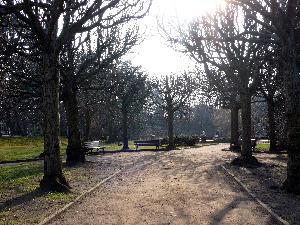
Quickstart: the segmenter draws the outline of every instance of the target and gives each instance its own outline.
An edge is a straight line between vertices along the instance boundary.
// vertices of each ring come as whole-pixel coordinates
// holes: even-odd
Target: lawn
[[[9,161],[22,160],[31,159],[36,157],[43,152],[43,137],[0,137],[0,161]],[[105,147],[105,151],[116,151],[121,150],[122,146],[116,143],[108,144],[105,143],[101,144]],[[67,144],[67,140],[65,137],[61,137],[61,153],[64,157]],[[143,146],[138,149],[157,149],[153,146]],[[135,150],[135,147],[133,141],[129,141],[129,148]]]
[[[270,144],[268,143],[259,143],[261,144],[257,144],[256,147],[258,149],[269,150]]]
[[[43,152],[43,137],[0,137],[0,161],[11,161],[20,160],[31,159],[36,157],[40,155],[39,154]],[[65,152],[67,144],[67,140],[64,136],[61,139],[61,154],[65,156]]]
[[[31,159],[35,158],[39,156],[39,154],[43,152],[43,137],[0,137],[0,161],[9,161],[22,160]],[[118,151],[122,149],[122,145],[118,145],[118,143],[112,143],[110,144],[104,143],[101,145],[105,147],[105,151]],[[63,158],[66,153],[67,141],[67,137],[61,137],[61,154]],[[139,146],[138,150],[154,150],[157,148],[154,146]],[[129,149],[135,150],[136,148],[133,141],[129,141]],[[160,147],[162,149],[166,148],[166,144]],[[180,148],[184,146],[176,146]],[[199,147],[198,145],[194,147]]]
[[[68,203],[76,197],[76,193],[65,194],[63,193],[50,192],[46,193],[39,190],[39,183],[43,176],[43,162],[38,162],[36,163],[14,165],[0,166],[0,201],[4,203],[0,209],[0,224],[29,224],[23,222],[23,214],[15,216],[15,210],[22,211],[22,204],[26,204],[26,202],[38,201],[41,207],[51,207],[56,201],[61,205]],[[80,173],[79,176],[73,168],[64,168],[63,171],[68,180],[76,180],[80,181]],[[32,218],[32,224],[37,223],[46,215],[41,215],[38,213],[34,214],[34,212],[28,212]]]
[[[108,144],[105,143],[101,144],[105,147],[105,151],[117,151],[122,149],[122,145],[118,145],[117,143],[112,143]],[[139,145],[138,150],[154,150],[157,148],[154,146],[140,146]],[[133,150],[137,149],[136,148],[133,141],[129,141],[128,143],[129,149]],[[162,145],[164,146],[160,146],[161,149],[166,148],[166,145]]]
[[[32,191],[38,187],[38,182],[36,182],[38,178],[41,178],[43,174],[43,164],[39,164],[17,165],[11,166],[7,166],[1,167],[0,172],[0,192],[3,193],[8,189],[13,189],[18,187],[19,191],[21,192],[28,191]]]
[[[19,194],[36,190],[39,186],[39,182],[43,175],[43,163],[32,163],[28,164],[12,165],[0,167],[0,193],[4,193],[8,191],[17,190]],[[72,172],[72,168],[63,168],[64,174],[69,178],[73,179]]]

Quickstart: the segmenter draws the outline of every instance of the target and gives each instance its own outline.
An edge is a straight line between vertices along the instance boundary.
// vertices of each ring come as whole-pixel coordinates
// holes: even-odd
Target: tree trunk
[[[287,142],[288,157],[287,178],[284,184],[286,190],[293,193],[300,194],[300,87],[300,82],[299,73],[296,62],[297,57],[296,50],[296,44],[294,31],[287,34],[288,40],[283,44],[282,51],[284,81],[285,87],[285,92],[287,123],[287,128],[288,144]]]
[[[241,156],[242,160],[246,163],[252,158],[251,139],[251,97],[250,93],[246,92],[246,93],[241,94],[241,98],[242,122],[242,141]]]
[[[90,111],[87,105],[86,104],[84,111],[85,120],[84,133],[84,141],[89,141],[90,137],[90,133],[91,119]]]
[[[69,191],[69,186],[63,174],[62,169],[62,162],[60,157],[59,124],[59,75],[57,69],[57,57],[53,54],[45,54],[43,57],[43,66],[44,71],[43,84],[43,100],[44,122],[44,149],[45,153],[44,160],[44,174],[43,178],[40,183],[41,188],[54,191]]]
[[[7,134],[9,135],[13,135],[13,129],[14,131],[13,126],[11,115],[11,109],[8,109],[6,112],[6,118]]]
[[[107,142],[110,143],[111,143],[115,142],[116,138],[115,139],[114,131],[113,122],[111,118],[109,116],[108,123],[108,138]]]
[[[123,150],[127,150],[129,149],[128,142],[128,113],[127,108],[126,106],[122,106],[122,124],[123,132],[122,130],[123,142]]]
[[[231,147],[230,145],[231,150],[240,150],[239,141],[238,142],[239,136],[239,120],[238,116],[239,108],[237,104],[233,104],[235,105],[231,108]]]
[[[75,82],[75,78],[72,73],[65,73],[63,79],[63,102],[65,107],[68,131],[68,144],[66,152],[67,153],[67,157],[66,161],[68,165],[73,165],[79,163],[85,162],[85,157],[84,150],[81,145],[81,141],[79,129],[78,112],[78,105],[76,96],[77,88]]]
[[[270,98],[267,102],[268,106],[268,118],[269,132],[270,146],[269,151],[273,152],[277,151],[276,129],[275,118],[275,114],[274,116],[275,110],[274,112],[275,108],[274,101],[271,99]]]
[[[168,132],[169,144],[168,149],[171,150],[175,149],[174,136],[174,111],[172,109],[168,109],[167,116]]]
[[[115,118],[114,117],[114,112],[113,110],[109,110],[109,114],[107,115],[108,117],[108,127],[107,131],[108,137],[108,143],[113,143],[117,141],[119,142],[121,141],[118,132],[119,134],[119,129],[118,131],[114,122]]]

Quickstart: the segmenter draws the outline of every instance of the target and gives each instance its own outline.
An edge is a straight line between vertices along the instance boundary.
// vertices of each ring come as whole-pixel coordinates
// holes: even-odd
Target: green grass
[[[39,154],[43,152],[43,138],[41,137],[0,137],[0,161],[11,161],[20,160],[31,159],[36,157],[40,155]],[[65,151],[67,144],[67,139],[65,138],[61,138],[61,154],[65,156]]]
[[[18,201],[18,199],[21,201],[30,201],[32,198],[41,203],[41,205],[46,205],[53,204],[53,202],[58,202],[58,204],[65,204],[71,201],[76,197],[76,193],[62,193],[52,192],[44,193],[39,190],[39,182],[43,176],[43,163],[36,163],[32,164],[27,164],[8,166],[9,165],[0,167],[0,201]],[[0,212],[0,224],[17,224],[19,225],[24,224],[23,218],[19,216],[15,216],[16,212],[14,206],[12,206]],[[78,173],[75,169],[65,168],[64,167],[63,171],[68,180],[78,180]],[[31,220],[31,224],[33,223],[37,223],[41,220],[40,215],[36,214]]]
[[[33,191],[34,190],[39,187],[38,186],[38,179],[42,177],[43,173],[43,165],[41,164],[30,164],[26,165],[22,165],[8,166],[0,167],[0,192],[3,193],[8,190],[17,189],[21,192]]]
[[[122,149],[122,145],[118,145],[117,143],[112,143],[108,144],[106,143],[102,143],[102,147],[103,146],[105,147],[105,151],[117,151]],[[151,149],[155,150],[157,148],[154,146],[140,146],[139,145],[138,150],[148,149],[146,150],[153,150]],[[129,141],[128,144],[130,149],[135,150],[136,148],[133,141]],[[159,148],[164,148],[167,146],[162,146]]]
[[[37,164],[23,164],[19,165],[7,166],[0,167],[0,193],[4,193],[15,189],[20,193],[34,191],[39,187],[39,182],[43,176],[43,166],[42,162]],[[77,180],[78,174],[77,175],[75,170],[71,168],[63,168],[64,174],[68,179]],[[65,194],[61,193],[49,193],[43,196],[48,200],[55,200],[62,199],[66,198]],[[79,176],[78,180],[80,180]]]
[[[43,137],[39,136],[40,137],[0,137],[0,145],[1,147],[6,146],[16,146],[29,145],[27,144],[34,145],[41,145],[43,141]]]
[[[260,143],[262,144],[257,144],[256,147],[258,149],[269,150],[270,144],[268,143]]]
[[[105,147],[105,151],[117,151],[122,149],[122,145],[119,146],[117,143],[105,144],[107,143],[102,143],[102,147],[103,145]],[[218,143],[210,142],[212,143],[205,143],[197,144],[194,146],[184,146],[178,145],[175,147],[181,149],[188,148],[197,148],[205,146],[214,145]],[[156,150],[156,147],[154,146],[140,146],[139,145],[138,150]],[[137,149],[136,148],[133,141],[129,141],[129,148],[133,150]],[[160,146],[160,149],[163,149],[167,147],[167,145],[164,145]]]
[[[70,193],[66,194],[68,193],[52,192],[50,192],[42,196],[43,199],[47,201],[72,201],[70,200],[74,199],[75,195],[74,193]]]
[[[0,137],[0,161],[10,161],[21,160],[32,159],[38,156],[43,152],[43,137]],[[122,149],[122,144],[121,146],[116,143],[108,144],[104,143],[101,145],[105,147],[105,151],[118,151]],[[66,154],[67,140],[65,137],[61,137],[61,155],[63,156]],[[141,150],[154,150],[157,148],[154,146],[139,146],[138,149]],[[129,149],[135,150],[136,148],[133,141],[129,141]],[[162,146],[159,148],[166,148],[166,146]],[[183,146],[176,146],[179,148],[185,147]]]
[[[36,157],[43,152],[43,137],[0,137],[0,161],[9,161],[22,160],[31,159]],[[122,146],[120,146],[116,143],[111,144],[101,144],[105,147],[105,151],[116,151],[121,150]],[[61,139],[61,152],[62,156],[65,155],[67,144],[67,140],[64,136]],[[157,149],[153,146],[142,146],[138,149]],[[129,149],[135,149],[135,144],[134,146],[133,141],[129,141]]]

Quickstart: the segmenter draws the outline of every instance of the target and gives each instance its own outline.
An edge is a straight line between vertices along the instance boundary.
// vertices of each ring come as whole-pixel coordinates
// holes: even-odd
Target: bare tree
[[[90,88],[94,89],[98,87],[104,89],[109,89],[103,85],[98,83],[102,81],[97,81],[97,78],[102,76],[103,71],[111,65],[114,62],[128,52],[133,46],[137,44],[140,38],[138,27],[131,26],[127,29],[123,26],[117,26],[103,30],[97,29],[94,35],[89,34],[84,40],[81,40],[81,36],[74,40],[71,45],[66,46],[65,50],[61,56],[61,61],[62,89],[62,97],[66,111],[68,131],[67,163],[72,165],[81,162],[85,162],[84,150],[81,146],[81,141],[79,129],[78,114],[78,105],[76,96],[79,88],[87,90]],[[95,50],[91,49],[93,44],[96,46]],[[87,119],[90,112],[86,111]]]
[[[269,151],[274,152],[279,151],[277,144],[276,125],[276,121],[275,115],[277,108],[280,108],[280,104],[278,103],[281,99],[283,87],[282,84],[282,77],[281,72],[279,66],[279,59],[278,55],[280,48],[276,45],[274,46],[270,46],[265,58],[265,62],[261,70],[262,75],[259,87],[259,92],[258,94],[262,96],[266,101],[268,110],[267,108],[268,135],[270,140],[270,144]]]
[[[116,101],[118,102],[119,108],[121,112],[122,118],[122,132],[123,146],[123,150],[129,150],[128,141],[128,131],[129,121],[130,115],[135,114],[142,111],[144,107],[146,98],[148,97],[150,89],[147,81],[147,77],[145,73],[141,71],[140,67],[133,66],[130,62],[123,62],[117,67],[112,71],[115,77],[112,84],[115,87],[113,88]]]
[[[216,85],[220,92],[226,93],[234,102],[237,94],[240,101],[240,105],[242,110],[242,145],[241,158],[237,162],[244,165],[253,162],[257,162],[252,155],[251,144],[251,98],[257,91],[258,85],[260,81],[260,69],[264,55],[264,45],[260,43],[250,42],[238,36],[246,30],[251,30],[256,32],[260,29],[259,25],[254,22],[250,23],[247,18],[247,14],[234,5],[227,5],[226,7],[210,15],[203,17],[192,23],[187,31],[178,28],[180,36],[171,38],[172,43],[185,47],[185,52],[190,54],[197,62],[203,64],[209,83],[221,83],[223,87],[220,88],[221,85]],[[211,72],[211,68],[219,72]],[[237,110],[237,107],[232,108]]]
[[[285,98],[287,122],[287,134],[288,138],[287,145],[287,149],[289,153],[288,163],[287,178],[284,184],[285,189],[290,192],[299,193],[300,187],[300,90],[299,61],[299,38],[300,34],[299,23],[299,14],[300,0],[247,0],[230,0],[228,1],[241,6],[249,15],[248,19],[254,21],[264,27],[268,32],[269,41],[271,40],[279,42],[281,46],[281,67],[283,78]],[[261,33],[252,32],[251,30],[246,30],[243,36],[251,35],[251,38],[256,38],[261,40],[265,40],[265,35],[261,35]]]
[[[168,147],[170,150],[175,148],[174,139],[174,119],[177,113],[184,110],[188,106],[190,105],[193,98],[198,88],[197,83],[197,79],[190,74],[186,73],[180,75],[172,75],[166,76],[160,80],[156,80],[155,83],[153,93],[153,100],[155,105],[156,105],[164,111],[168,129],[169,146]]]

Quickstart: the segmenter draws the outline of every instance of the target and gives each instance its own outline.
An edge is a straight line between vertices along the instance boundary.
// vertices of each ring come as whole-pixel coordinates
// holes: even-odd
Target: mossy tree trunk
[[[91,121],[91,116],[90,111],[88,106],[86,104],[84,111],[84,117],[85,121],[84,130],[84,141],[89,141],[90,137],[90,133]]]
[[[267,100],[268,110],[268,131],[269,135],[270,143],[269,151],[273,152],[277,151],[276,129],[275,118],[275,104],[272,98]]]
[[[168,136],[169,142],[168,149],[170,150],[175,149],[174,136],[174,110],[171,108],[170,107],[167,111],[167,118],[168,132]]]
[[[121,149],[126,150],[130,149],[129,148],[128,141],[128,111],[127,106],[123,104],[122,107],[122,134],[123,144],[123,148]]]
[[[69,186],[63,174],[62,169],[62,162],[60,156],[60,152],[59,127],[60,123],[59,116],[59,74],[57,68],[57,56],[53,52],[55,51],[50,51],[50,53],[43,55],[43,64],[44,68],[43,81],[43,101],[44,123],[44,149],[45,153],[44,160],[44,175],[40,183],[41,188],[54,191],[65,191],[69,190]]]
[[[249,162],[252,157],[251,140],[251,94],[247,91],[245,89],[245,92],[241,93],[241,107],[242,127],[242,143],[241,154],[241,158],[245,163]]]
[[[286,190],[293,193],[300,194],[300,87],[300,82],[299,71],[297,65],[297,56],[295,47],[296,45],[294,30],[293,30],[286,34],[287,39],[285,41],[283,45],[282,52],[283,65],[283,69],[285,88],[286,109],[287,121],[287,129],[288,143],[287,141],[288,159],[287,178],[284,184]]]
[[[62,81],[63,85],[62,97],[66,113],[68,132],[68,144],[66,152],[67,154],[67,158],[66,160],[68,165],[73,165],[79,163],[85,162],[85,158],[84,151],[81,144],[81,140],[79,128],[78,111],[78,105],[76,93],[77,93],[77,89],[74,76],[72,72],[68,72],[64,73]]]
[[[231,107],[230,112],[231,110],[231,150],[237,150],[237,149],[239,145],[238,138],[239,140],[239,106],[236,104],[235,104]]]

